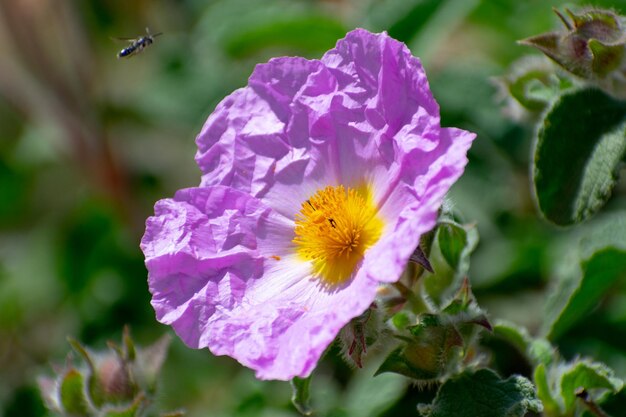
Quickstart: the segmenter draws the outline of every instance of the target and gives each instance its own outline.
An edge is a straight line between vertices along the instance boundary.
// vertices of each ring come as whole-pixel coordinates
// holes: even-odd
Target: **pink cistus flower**
[[[209,348],[216,355],[229,355],[256,372],[257,378],[285,380],[308,376],[341,328],[372,305],[379,285],[397,281],[423,234],[433,228],[445,194],[462,173],[467,162],[466,154],[475,135],[464,130],[440,127],[439,111],[420,63],[403,44],[387,36],[359,29],[351,32],[319,60],[290,57],[277,58],[256,67],[247,86],[232,93],[219,104],[197,137],[197,162],[203,174],[200,187],[179,190],[172,199],[158,201],[154,217],[149,217],[141,246],[146,258],[152,302],[158,321],[172,326],[180,338],[191,348]]]

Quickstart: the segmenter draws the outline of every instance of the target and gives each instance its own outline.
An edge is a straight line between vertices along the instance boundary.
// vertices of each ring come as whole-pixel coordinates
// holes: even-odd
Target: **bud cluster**
[[[552,32],[539,35],[520,41],[521,44],[532,46],[538,49],[566,70],[573,74],[586,80],[591,81],[606,89],[619,95],[626,87],[626,62],[625,58],[626,36],[623,17],[610,10],[591,8],[575,13],[566,9],[567,17],[555,9],[555,12],[565,27],[564,31]]]
[[[407,317],[407,311],[402,311],[396,314],[393,319],[394,326],[400,331],[395,337],[403,342],[392,352],[378,369],[377,374],[388,372],[398,373],[409,377],[419,384],[425,384],[440,381],[449,376],[470,365],[476,358],[477,353],[472,346],[480,327],[491,331],[491,326],[484,312],[479,308],[471,291],[468,280],[464,279],[460,289],[454,297],[440,311],[433,313],[422,313],[414,317]]]
[[[75,352],[83,359],[83,364],[75,364],[71,352],[68,356],[65,366],[56,369],[56,378],[41,377],[37,380],[46,405],[54,412],[62,416],[81,417],[101,416],[106,417],[120,416],[129,417],[139,417],[147,415],[155,391],[157,379],[164,361],[170,341],[169,337],[163,337],[152,345],[146,348],[136,347],[127,328],[124,328],[122,347],[109,341],[109,350],[105,352],[93,352],[74,339],[70,339],[70,343]],[[164,414],[171,417],[183,415],[179,412]]]

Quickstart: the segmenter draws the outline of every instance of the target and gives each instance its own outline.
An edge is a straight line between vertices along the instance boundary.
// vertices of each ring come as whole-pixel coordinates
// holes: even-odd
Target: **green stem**
[[[392,284],[400,292],[402,296],[406,298],[408,303],[411,307],[411,311],[416,314],[427,312],[430,310],[428,306],[421,297],[409,288],[402,283],[399,281]]]

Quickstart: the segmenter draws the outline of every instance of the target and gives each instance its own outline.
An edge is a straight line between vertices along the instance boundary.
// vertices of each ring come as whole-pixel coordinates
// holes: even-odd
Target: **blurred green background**
[[[465,176],[454,187],[451,200],[467,221],[476,223],[482,240],[473,257],[470,277],[479,303],[495,318],[506,318],[535,330],[540,327],[546,292],[561,245],[573,232],[552,227],[541,221],[533,204],[528,173],[534,127],[505,118],[492,77],[505,75],[511,63],[524,54],[535,53],[514,41],[559,27],[551,6],[562,8],[565,2],[536,0],[237,0],[79,1],[19,0],[0,2],[0,330],[0,416],[46,416],[34,381],[38,374],[52,374],[51,364],[62,363],[69,348],[66,338],[69,334],[91,346],[104,349],[106,340],[119,340],[123,324],[129,324],[139,344],[149,344],[170,329],[154,321],[139,242],[155,201],[173,195],[176,189],[199,184],[194,138],[218,101],[245,83],[255,64],[274,56],[295,55],[318,58],[354,27],[383,31],[408,44],[414,54],[422,59],[434,94],[441,107],[443,125],[461,127],[478,133]],[[158,403],[164,410],[184,407],[190,416],[297,416],[289,401],[290,389],[287,383],[260,382],[229,358],[215,358],[207,351],[191,351],[175,338],[163,374]],[[313,383],[314,405],[329,416],[413,416],[417,399],[433,392],[409,387],[393,375],[371,378],[372,370],[351,371],[331,354],[321,365],[320,375]],[[626,293],[623,288],[557,342],[566,358],[585,353],[612,365],[620,377],[626,377]],[[111,38],[142,36],[146,27],[163,34],[144,53],[127,60],[116,60],[116,53],[126,45]],[[625,207],[626,186],[622,180],[606,210]],[[497,367],[501,372],[516,371],[516,358],[501,354]],[[626,0],[585,2],[626,11]],[[583,2],[568,2],[572,8]]]

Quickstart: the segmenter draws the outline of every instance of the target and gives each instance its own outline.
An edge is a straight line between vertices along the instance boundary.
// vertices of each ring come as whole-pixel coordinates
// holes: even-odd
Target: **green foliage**
[[[568,225],[585,220],[602,207],[608,198],[615,183],[617,170],[626,149],[626,103],[619,101],[596,89],[582,89],[562,96],[552,106],[546,115],[538,132],[535,147],[533,178],[539,208],[548,220],[560,225]]]
[[[438,229],[438,241],[441,252],[445,259],[452,268],[457,268],[461,259],[462,254],[467,245],[468,239],[467,233],[461,225],[453,223],[443,223]]]
[[[465,174],[452,191],[451,201],[470,223],[448,214],[422,245],[434,272],[410,264],[399,285],[382,289],[375,320],[354,323],[344,331],[343,350],[333,345],[310,383],[302,380],[295,401],[327,417],[414,417],[416,403],[430,403],[431,415],[464,415],[450,409],[457,403],[468,415],[486,415],[472,399],[494,400],[502,392],[513,393],[510,406],[523,397],[515,387],[514,371],[533,378],[546,416],[590,415],[575,390],[587,386],[589,397],[614,417],[623,414],[624,393],[615,394],[626,371],[622,362],[626,339],[624,185],[617,177],[624,163],[624,104],[619,75],[624,53],[621,39],[604,40],[588,22],[600,19],[600,27],[620,28],[600,13],[581,14],[582,1],[568,1],[570,25],[586,40],[584,62],[568,62],[585,80],[560,71],[547,59],[518,60],[529,48],[514,45],[516,40],[551,31],[558,22],[550,7],[563,7],[566,1],[392,0],[338,1],[284,0],[193,0],[185,2],[65,2],[53,12],[35,1],[0,7],[2,21],[12,21],[7,13],[21,10],[28,37],[8,25],[0,35],[7,54],[0,67],[0,416],[48,417],[30,378],[61,358],[68,333],[95,346],[118,335],[123,323],[131,322],[139,341],[156,340],[165,329],[154,321],[139,242],[154,201],[197,181],[193,139],[209,113],[223,97],[244,84],[255,64],[274,56],[295,55],[317,58],[354,26],[383,31],[404,42],[421,59],[440,107],[443,126],[459,126],[478,133]],[[48,405],[83,415],[99,405],[100,415],[133,416],[146,397],[155,399],[155,409],[188,408],[190,416],[244,417],[296,417],[288,384],[262,382],[231,360],[188,349],[176,338],[166,364],[166,338],[146,349],[124,337],[123,344],[106,355],[127,358],[135,383],[147,394],[142,399],[135,390],[107,391],[96,375],[103,364],[99,355],[85,349],[85,365],[61,368],[56,379],[39,380]],[[114,59],[121,46],[109,38],[142,34],[145,26],[164,33],[144,54],[125,62]],[[529,186],[529,166],[538,174],[534,179],[538,204],[548,221],[571,226],[598,212],[597,217],[574,231],[556,229],[536,218]],[[491,78],[499,76],[513,122],[500,114]],[[480,305],[457,292],[468,276]],[[625,0],[593,0],[591,4],[626,11]],[[463,396],[457,387],[484,388],[474,399]],[[494,340],[519,354],[511,357],[486,342]],[[532,131],[539,132],[534,161],[530,160]],[[157,374],[165,372],[161,394],[155,397]],[[568,239],[576,246],[563,254],[557,249]],[[563,361],[557,351],[568,357],[591,356],[590,360]],[[545,48],[554,48],[556,35],[542,38]],[[478,368],[498,368],[502,380],[488,372]],[[486,315],[495,322],[492,336],[481,330],[491,327]],[[390,370],[372,378],[378,366]],[[411,387],[413,378],[430,383]],[[593,360],[603,359],[615,374]],[[116,358],[111,369],[125,369]],[[542,118],[539,130],[530,124]],[[339,361],[342,353],[352,366]]]
[[[494,335],[503,339],[512,345],[530,361],[535,366],[543,364],[551,364],[555,359],[556,351],[545,338],[534,338],[529,335],[528,331],[524,328],[509,322],[500,320],[495,323],[493,329]]]
[[[545,406],[545,416],[550,417],[556,417],[574,415],[575,410],[583,411],[584,405],[576,399],[583,390],[587,393],[592,393],[594,403],[604,400],[604,394],[608,392],[614,394],[619,392],[625,384],[622,380],[615,377],[613,371],[602,364],[585,360],[577,360],[570,363],[561,363],[547,367],[542,364],[537,367],[534,375],[538,396]]]
[[[418,408],[421,415],[425,417],[446,417],[451,416],[466,417],[473,417],[478,415],[482,417],[522,417],[529,411],[542,412],[542,405],[536,394],[532,383],[522,376],[513,376],[506,379],[502,379],[492,371],[484,369],[474,372],[465,372],[460,375],[449,380],[441,387],[433,403],[429,405],[420,404]]]
[[[39,379],[40,390],[51,411],[67,417],[140,417],[148,415],[148,407],[153,400],[156,378],[164,361],[166,352],[170,339],[165,337],[145,349],[137,349],[126,326],[121,347],[109,341],[110,353],[94,353],[77,341],[71,338],[70,343],[74,349],[84,360],[84,365],[76,367],[68,361],[66,370],[62,370],[55,380],[44,377]]]
[[[421,384],[443,380],[461,368],[466,357],[473,349],[472,344],[477,333],[476,324],[491,331],[491,326],[484,313],[478,306],[466,279],[456,295],[438,314],[424,313],[418,316],[415,323],[405,327],[405,331],[400,333],[396,336],[400,341],[400,346],[393,350],[376,371],[376,375],[388,372],[400,374],[411,378]],[[396,319],[396,324],[406,322]]]
[[[311,377],[305,378],[299,378],[297,377],[291,380],[291,384],[293,392],[291,400],[293,404],[296,408],[301,414],[306,416],[311,415],[312,411],[310,405],[310,397],[309,388]]]
[[[334,46],[337,40],[344,36],[347,30],[341,22],[323,15],[308,15],[302,16],[279,18],[266,23],[266,24],[243,28],[239,31],[231,34],[225,41],[225,50],[228,55],[234,58],[242,58],[257,54],[261,51],[273,48],[278,48],[303,52],[307,55],[320,54]]]
[[[452,291],[461,284],[462,280],[469,272],[470,262],[470,255],[477,246],[479,239],[478,231],[474,224],[462,224],[457,221],[452,213],[444,212],[441,216],[435,232],[435,237],[429,252],[430,261],[435,272],[424,277],[424,289],[429,297],[437,303],[442,302],[446,297],[450,296]]]
[[[626,239],[626,213],[618,212],[588,225],[576,240],[576,244],[565,257],[563,267],[558,270],[558,278],[546,305],[546,313],[542,333],[546,335],[553,340],[557,339],[578,322],[605,297],[611,294],[614,287],[626,277]]]
[[[62,377],[59,389],[60,404],[69,415],[84,416],[88,415],[87,401],[83,393],[84,381],[83,376],[77,369],[71,369]]]
[[[356,378],[350,386],[343,405],[348,417],[373,417],[378,416],[396,402],[402,395],[407,384],[407,380],[399,375],[386,374],[372,378],[371,373],[367,372],[360,378]]]

